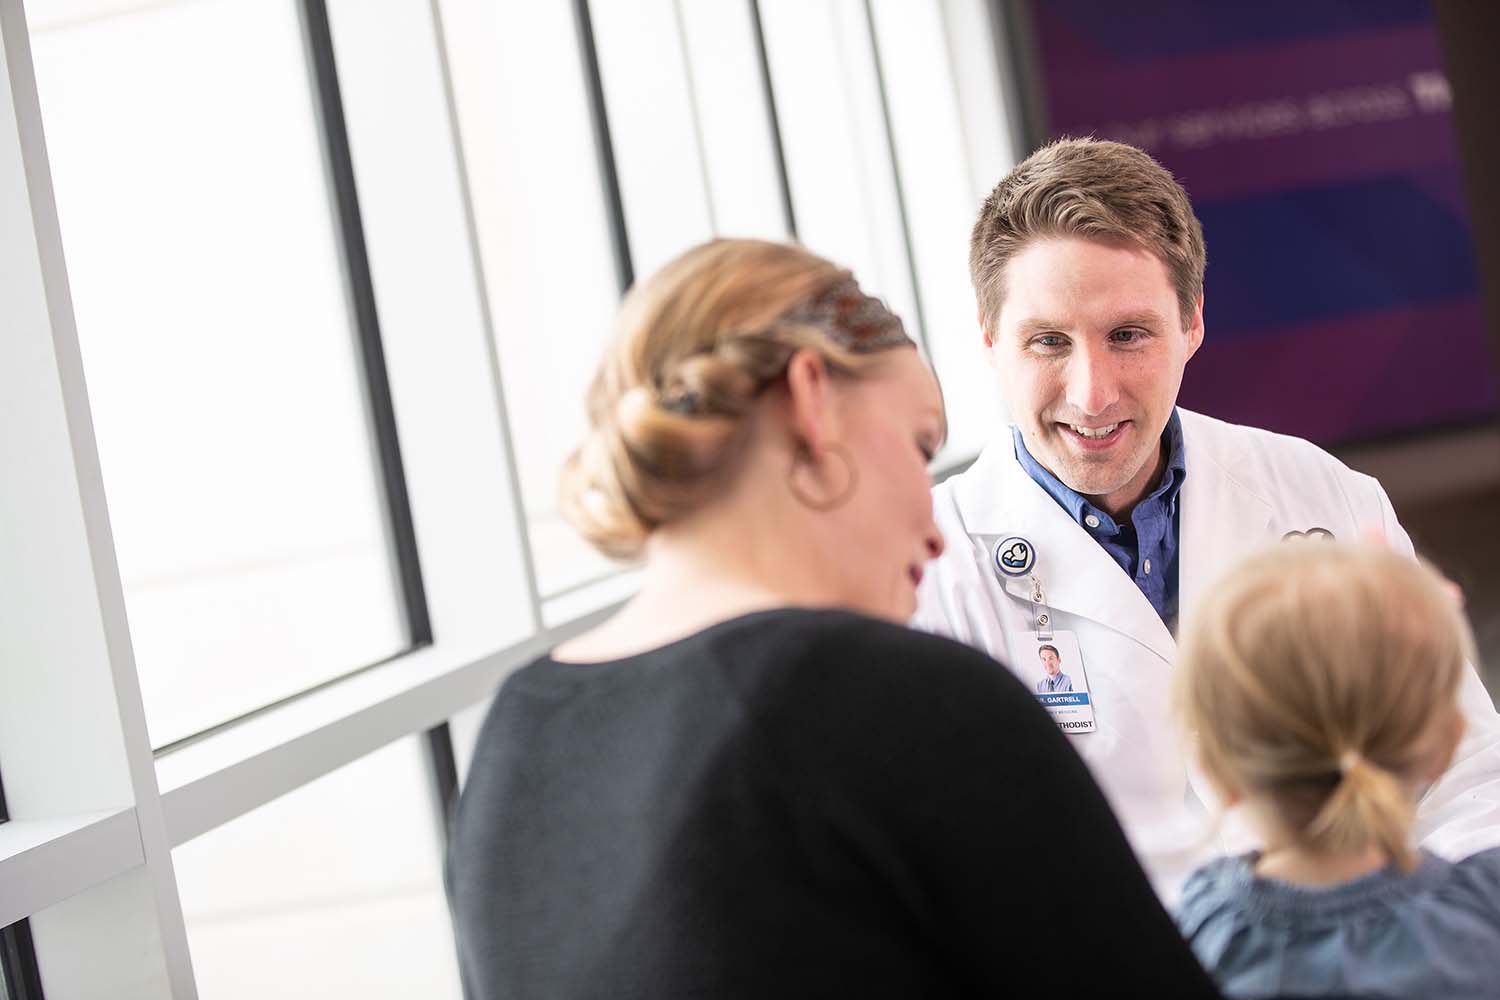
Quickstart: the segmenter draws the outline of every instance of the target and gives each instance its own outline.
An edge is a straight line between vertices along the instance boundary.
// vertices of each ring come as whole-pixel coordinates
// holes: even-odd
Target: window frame
[[[6,1000],[42,1000],[43,996],[33,943],[31,937],[29,918],[24,917],[0,928],[0,975]],[[5,801],[3,775],[0,775],[0,826],[10,821]]]

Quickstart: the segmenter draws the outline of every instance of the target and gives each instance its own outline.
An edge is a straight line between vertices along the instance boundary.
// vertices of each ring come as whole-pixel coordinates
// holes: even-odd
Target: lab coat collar
[[[1094,538],[1024,471],[1016,457],[1008,428],[987,447],[971,470],[954,480],[955,495],[967,531],[992,573],[994,545],[1008,536],[1020,536],[1032,543],[1037,558],[1033,572],[1042,584],[1047,607],[1092,620],[1134,639],[1168,662],[1176,648],[1172,636],[1140,589]],[[1027,578],[1004,578],[1002,585],[1009,594],[1029,603],[1031,592]]]
[[[1028,539],[1036,549],[1035,574],[1041,579],[1049,607],[1100,623],[1130,637],[1171,663],[1176,647],[1172,635],[1138,587],[1088,532],[1026,473],[1017,460],[1008,426],[985,448],[971,470],[951,481],[965,528],[993,573],[993,546],[1012,534]],[[1179,542],[1179,616],[1189,613],[1217,572],[1232,559],[1262,542],[1274,507],[1229,470],[1238,467],[1237,449],[1223,447],[1239,437],[1229,425],[1181,409],[1187,472],[1179,499],[1181,515]],[[1030,601],[1030,585],[1025,579],[1006,578],[1004,588],[1019,600]]]
[[[1250,468],[1249,439],[1241,428],[1183,410],[1184,450],[1189,469],[1180,494],[1179,559],[1179,622],[1194,611],[1206,588],[1235,560],[1264,544],[1275,506],[1242,470]]]

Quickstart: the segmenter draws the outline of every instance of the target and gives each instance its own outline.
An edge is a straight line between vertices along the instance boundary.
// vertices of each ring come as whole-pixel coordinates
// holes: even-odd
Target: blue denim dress
[[[1299,886],[1254,876],[1255,854],[1220,859],[1198,869],[1187,881],[1177,914],[1178,925],[1202,963],[1229,997],[1500,998],[1500,851],[1499,847],[1453,863],[1422,851],[1417,869],[1408,875],[1391,867],[1327,888]]]

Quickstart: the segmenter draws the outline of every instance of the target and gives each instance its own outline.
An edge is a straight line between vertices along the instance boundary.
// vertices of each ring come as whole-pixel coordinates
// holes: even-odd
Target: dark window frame
[[[608,116],[589,0],[573,0],[574,18],[582,68],[585,76],[587,103],[593,133],[599,172],[604,191],[606,213],[620,294],[624,295],[636,280],[613,142]]]
[[[376,302],[326,0],[301,0],[300,11],[309,69],[316,90],[318,115],[329,181],[333,190],[346,288],[354,317],[366,387],[367,415],[377,445],[391,547],[396,561],[410,645],[400,655],[431,644],[434,637],[426,598],[385,358]],[[456,762],[449,725],[444,722],[424,732],[423,750],[432,784],[434,802],[444,843],[448,842],[458,791]]]
[[[0,930],[0,985],[3,989],[6,1000],[42,1000],[43,994],[28,918],[23,918]],[[10,820],[2,784],[0,784],[0,825]]]

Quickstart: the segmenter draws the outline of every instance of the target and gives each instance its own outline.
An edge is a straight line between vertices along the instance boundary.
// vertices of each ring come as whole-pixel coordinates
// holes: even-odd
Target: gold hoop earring
[[[799,470],[812,468],[812,455],[806,444],[799,444],[787,477],[788,488],[799,503],[812,510],[819,512],[829,512],[843,505],[852,497],[858,482],[857,468],[849,451],[838,443],[828,443],[823,447],[827,453],[836,457],[845,467],[848,482],[832,497],[818,498],[799,481]]]

